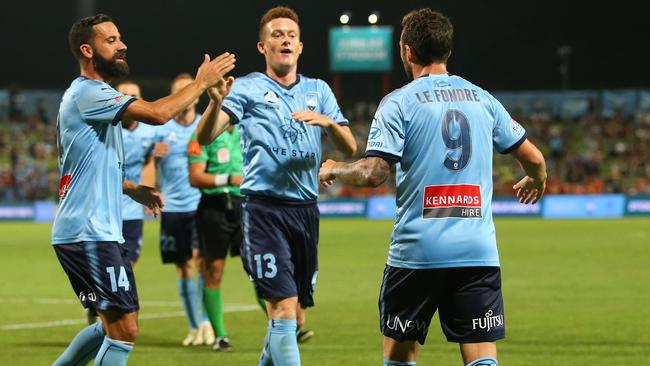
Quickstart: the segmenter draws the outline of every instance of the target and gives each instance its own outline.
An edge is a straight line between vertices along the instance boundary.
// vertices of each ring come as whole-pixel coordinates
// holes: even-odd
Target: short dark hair
[[[417,63],[423,65],[428,65],[435,62],[442,63],[446,63],[449,57],[453,42],[453,26],[450,20],[446,16],[439,12],[434,11],[428,8],[410,11],[402,20],[402,43],[410,46],[417,58]]]
[[[79,48],[83,44],[89,43],[94,34],[93,26],[106,22],[114,22],[110,16],[103,14],[99,14],[92,16],[80,19],[73,24],[69,32],[68,37],[69,46],[72,53],[76,59],[81,59],[82,55]]]
[[[278,6],[268,10],[262,17],[260,21],[259,30],[259,35],[260,41],[263,37],[263,33],[265,25],[269,22],[275,19],[280,18],[287,18],[292,20],[299,25],[299,17],[297,13],[292,9],[288,7],[284,6]]]

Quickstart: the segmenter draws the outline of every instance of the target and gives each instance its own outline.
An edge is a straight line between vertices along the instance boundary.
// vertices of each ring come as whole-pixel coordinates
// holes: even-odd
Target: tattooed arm
[[[384,183],[390,173],[390,164],[385,160],[378,157],[368,157],[352,163],[337,162],[333,160],[328,160],[322,164],[319,174],[319,181],[326,187],[331,185],[334,179],[338,179],[343,183],[351,185],[376,187]]]

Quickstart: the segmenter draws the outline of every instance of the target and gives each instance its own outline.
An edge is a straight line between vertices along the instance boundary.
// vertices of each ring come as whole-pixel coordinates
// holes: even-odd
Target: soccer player
[[[217,336],[213,349],[217,351],[230,351],[231,347],[223,317],[223,305],[221,285],[225,267],[225,259],[229,251],[232,256],[239,256],[242,241],[241,214],[241,196],[239,188],[242,181],[242,168],[243,160],[238,129],[232,125],[227,131],[223,133],[209,145],[202,147],[193,134],[188,147],[190,185],[201,189],[202,193],[197,212],[197,225],[205,269],[205,284],[203,301],[213,328]]]
[[[182,342],[183,346],[198,345],[208,342],[214,342],[214,336],[204,308],[202,320],[199,314],[199,305],[202,301],[203,279],[199,254],[199,248],[196,225],[196,211],[201,195],[200,191],[189,184],[187,147],[201,117],[196,111],[197,98],[166,125],[156,128],[156,142],[154,152],[161,178],[160,187],[166,203],[165,211],[161,216],[160,239],[160,250],[163,263],[174,263],[178,274],[177,285],[190,330]],[[184,73],[177,76],[171,83],[171,95],[175,94],[194,81],[191,75]],[[193,281],[193,257],[198,273],[198,287]]]
[[[151,102],[136,99],[118,92],[106,82],[127,75],[126,47],[116,26],[110,17],[99,14],[79,20],[72,25],[68,39],[70,48],[80,67],[80,76],[74,80],[63,96],[57,120],[57,136],[60,172],[59,207],[52,229],[52,242],[56,255],[68,277],[75,293],[84,307],[92,307],[98,312],[102,321],[90,325],[77,334],[63,354],[55,361],[54,365],[84,365],[94,357],[96,365],[125,365],[136,338],[138,330],[137,320],[139,307],[136,286],[131,266],[123,245],[121,204],[123,192],[158,214],[163,205],[160,193],[154,189],[124,179],[124,154],[120,122],[123,118],[153,124],[163,124],[183,110],[208,88],[224,82],[223,75],[234,68],[234,55],[224,54],[210,62],[208,54],[198,70],[196,81],[174,95]]]
[[[520,202],[534,204],[543,196],[546,178],[545,162],[541,152],[527,139],[525,129],[514,121],[500,103],[487,92],[460,77],[447,74],[447,61],[451,53],[453,29],[451,22],[442,14],[426,8],[409,13],[403,18],[400,42],[401,57],[407,74],[413,81],[383,98],[372,123],[365,158],[349,164],[327,160],[319,172],[320,182],[327,186],[335,179],[358,186],[377,186],[386,180],[392,166],[396,165],[397,183],[397,216],[379,298],[380,325],[384,338],[384,365],[415,365],[419,345],[424,343],[433,313],[439,309],[441,326],[449,342],[458,342],[465,365],[498,366],[495,340],[505,337],[505,330],[499,262],[491,210],[493,148],[503,154],[512,154],[521,164],[527,176],[513,186]]]
[[[153,127],[128,118],[122,118],[122,133],[124,148],[124,155],[125,179],[149,187],[155,187],[155,163],[152,155],[155,135],[155,131]],[[128,257],[133,268],[140,256],[143,240],[142,235],[143,229],[144,207],[123,193],[122,198],[122,213],[123,225],[122,230]],[[141,100],[140,86],[132,81],[126,81],[118,84],[115,89],[122,94]]]
[[[197,140],[203,145],[209,144],[231,124],[239,125],[244,159],[244,178],[240,190],[245,197],[242,209],[244,240],[242,259],[259,295],[265,299],[269,323],[260,365],[300,365],[296,335],[297,330],[304,320],[303,308],[313,306],[313,293],[317,275],[317,251],[319,214],[316,202],[318,195],[317,175],[321,157],[321,140],[324,134],[329,136],[340,150],[351,155],[356,151],[356,143],[346,120],[341,113],[333,94],[325,82],[297,74],[297,63],[304,47],[300,39],[299,17],[291,8],[277,6],[267,11],[260,20],[258,50],[265,57],[266,67],[265,73],[255,72],[234,81],[230,78],[219,88],[209,90],[211,100],[197,129]]]

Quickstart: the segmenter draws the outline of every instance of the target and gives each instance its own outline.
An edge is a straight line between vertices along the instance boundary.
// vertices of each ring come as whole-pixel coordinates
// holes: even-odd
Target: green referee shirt
[[[206,146],[201,146],[196,139],[196,132],[192,134],[188,147],[189,164],[206,162],[206,173],[214,175],[222,174],[235,175],[242,175],[243,159],[240,143],[240,138],[236,125],[231,132],[225,131],[210,144]],[[241,197],[240,191],[238,186],[220,186],[209,188],[201,188],[202,193],[210,195],[215,194],[230,193]]]

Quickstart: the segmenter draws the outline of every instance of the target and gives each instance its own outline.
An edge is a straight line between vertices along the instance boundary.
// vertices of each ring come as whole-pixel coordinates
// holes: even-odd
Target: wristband
[[[216,187],[223,186],[227,185],[230,179],[228,174],[219,174],[215,175],[215,185]]]

